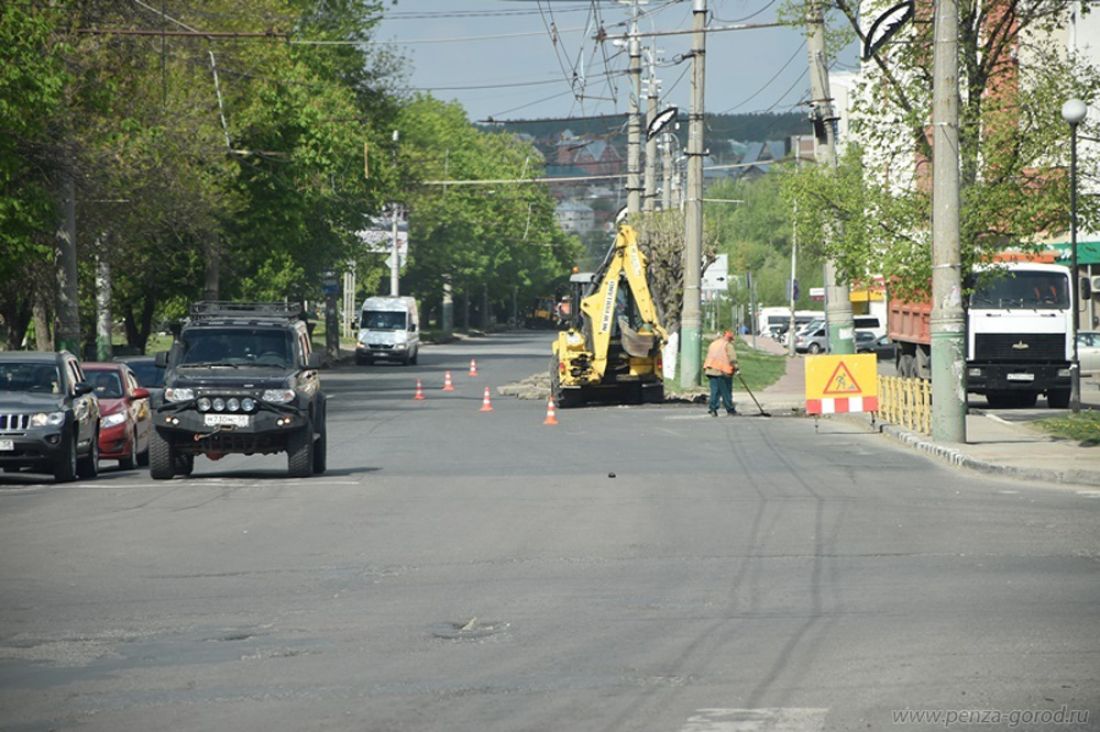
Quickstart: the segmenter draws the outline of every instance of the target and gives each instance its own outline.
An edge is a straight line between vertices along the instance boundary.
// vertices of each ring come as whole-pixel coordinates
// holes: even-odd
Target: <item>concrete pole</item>
[[[100,361],[109,361],[113,355],[111,338],[112,334],[112,325],[111,302],[112,293],[111,270],[109,262],[103,254],[98,254],[96,258],[96,308],[97,312],[96,345],[96,358]],[[100,249],[105,243],[103,234],[98,243]]]
[[[452,334],[454,327],[454,308],[453,287],[450,275],[444,275],[443,280],[443,287],[440,328],[443,333],[448,337]]]
[[[824,23],[820,0],[811,0],[808,17],[809,31],[808,47],[813,115],[817,122],[815,126],[817,137],[815,156],[819,164],[827,165],[833,169],[837,167],[835,124],[829,83],[824,34]],[[854,330],[849,288],[847,283],[838,282],[837,264],[831,259],[827,259],[824,268],[824,283],[826,295],[826,317],[828,325],[828,341],[831,352],[837,354],[851,354],[855,352]]]
[[[666,133],[663,135],[662,156],[662,210],[670,210],[672,198],[671,193],[673,168],[671,151],[672,147],[672,140],[670,134]]]
[[[793,358],[796,354],[795,334],[796,330],[796,311],[797,299],[794,291],[794,287],[797,276],[797,217],[798,207],[795,201],[792,214],[792,237],[790,279],[790,315],[788,331],[788,355]]]
[[[641,193],[642,187],[640,179],[641,133],[640,107],[641,85],[641,46],[637,28],[638,8],[637,0],[632,4],[632,15],[629,45],[629,72],[631,87],[629,98],[628,126],[627,187],[627,209],[629,214],[638,213],[641,209]]]
[[[204,300],[218,300],[220,295],[220,249],[216,233],[205,244],[204,249],[205,253],[204,270]]]
[[[960,218],[958,106],[959,101],[958,48],[959,19],[957,0],[935,0],[934,22],[933,121],[932,307],[930,322],[932,359],[932,436],[934,440],[958,443],[966,442],[966,369],[965,314],[963,309],[959,230]]]
[[[687,195],[685,201],[684,294],[681,318],[681,386],[686,389],[700,384],[701,338],[701,260],[703,217],[702,204],[703,190],[702,161],[704,153],[703,134],[705,71],[704,65],[705,40],[706,0],[693,0],[692,69],[691,106],[689,116]]]
[[[77,257],[76,252],[76,221],[75,184],[71,171],[66,171],[61,182],[62,204],[62,218],[55,237],[56,247],[58,290],[58,323],[56,343],[59,350],[66,350],[81,358]]]
[[[390,295],[395,297],[399,295],[399,272],[400,266],[398,240],[398,223],[399,215],[398,204],[393,202],[391,210],[391,255],[390,278]]]
[[[645,148],[644,186],[643,210],[647,212],[654,212],[656,205],[656,182],[657,136],[648,136],[649,128],[657,114],[658,97],[657,92],[657,80],[655,74],[656,48],[654,47],[649,58],[649,70],[646,115],[646,122],[647,138]]]

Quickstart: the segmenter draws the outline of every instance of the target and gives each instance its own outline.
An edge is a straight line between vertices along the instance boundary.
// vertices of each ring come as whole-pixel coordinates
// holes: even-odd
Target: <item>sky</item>
[[[609,40],[599,45],[593,38],[599,25],[594,19],[593,4],[609,37],[627,32],[630,3],[586,0],[401,0],[387,7],[375,39],[391,43],[409,60],[409,87],[462,103],[472,121],[555,118],[625,113],[628,105],[627,53]],[[803,36],[796,28],[784,27],[707,34],[705,108],[708,113],[778,111],[794,111],[809,96],[808,61]],[[671,104],[687,110],[690,99],[690,62],[678,57],[690,49],[690,34],[642,39],[647,48],[656,43],[661,94],[660,109]],[[783,0],[707,0],[713,25],[772,22]],[[640,32],[691,30],[691,0],[650,0],[641,3]],[[855,62],[854,54],[844,54],[836,69],[850,69]],[[576,94],[568,80],[577,77]]]

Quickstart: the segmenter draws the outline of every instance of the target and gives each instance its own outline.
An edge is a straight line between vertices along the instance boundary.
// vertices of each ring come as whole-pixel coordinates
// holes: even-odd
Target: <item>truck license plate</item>
[[[1007,376],[1007,381],[1028,382],[1034,381],[1034,374],[1028,373],[1009,373]]]
[[[206,414],[204,417],[204,423],[208,426],[222,426],[227,425],[239,427],[247,427],[249,424],[249,415],[219,414]]]
[[[14,440],[0,440],[0,451],[14,451]]]

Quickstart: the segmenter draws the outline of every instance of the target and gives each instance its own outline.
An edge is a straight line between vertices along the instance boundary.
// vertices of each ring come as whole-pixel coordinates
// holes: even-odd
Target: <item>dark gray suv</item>
[[[326,403],[317,370],[321,363],[321,355],[313,352],[306,323],[301,319],[301,307],[279,303],[247,303],[207,301],[195,303],[170,352],[157,354],[157,363],[166,368],[163,392],[155,396],[154,431],[150,444],[150,470],[154,480],[192,473],[196,455],[216,460],[227,454],[286,453],[291,477],[306,477],[326,471]]]
[[[70,352],[42,352],[0,352],[0,464],[6,473],[24,470],[52,473],[58,482],[67,482],[78,478],[94,478],[98,472],[98,442],[99,406],[92,386],[86,382],[78,361]]]

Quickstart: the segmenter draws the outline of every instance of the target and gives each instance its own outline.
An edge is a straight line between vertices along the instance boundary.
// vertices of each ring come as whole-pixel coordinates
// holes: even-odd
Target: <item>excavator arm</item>
[[[606,373],[613,332],[618,323],[625,350],[638,357],[649,354],[655,337],[663,344],[667,339],[667,333],[660,323],[646,276],[647,259],[637,244],[637,234],[630,225],[622,224],[608,257],[596,278],[596,286],[593,293],[581,300],[580,307],[584,323],[583,350],[581,347],[581,335],[573,331],[560,334],[554,350],[562,364],[568,362],[567,370],[581,382],[599,383]],[[624,278],[647,333],[639,333],[632,330],[624,317],[616,322],[616,309],[620,290]]]

